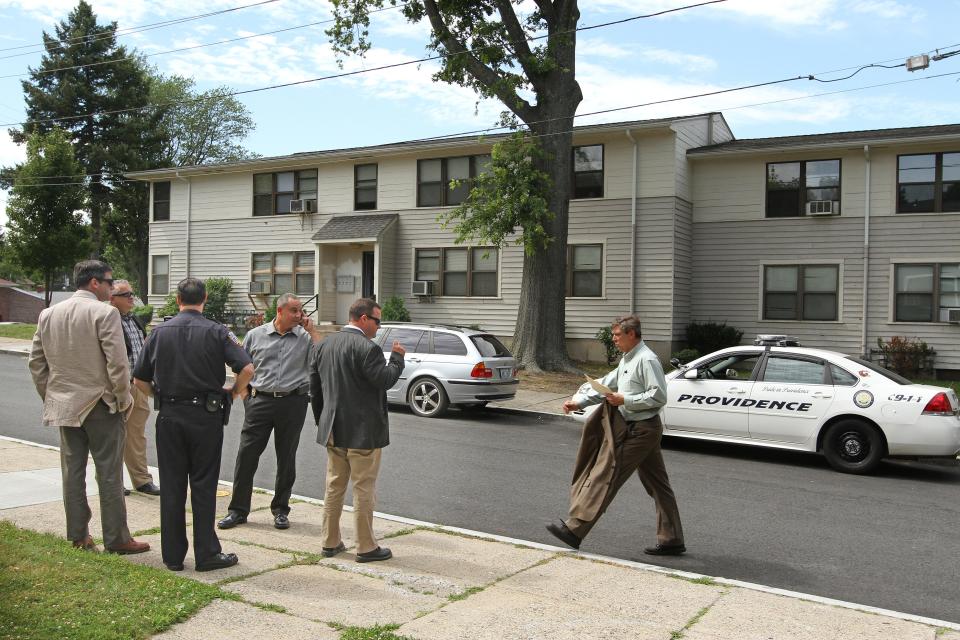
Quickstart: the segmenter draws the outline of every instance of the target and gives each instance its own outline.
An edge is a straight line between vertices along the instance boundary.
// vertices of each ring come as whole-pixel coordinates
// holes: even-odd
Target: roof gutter
[[[926,143],[949,142],[956,142],[960,134],[951,134],[913,137],[902,137],[826,142],[812,142],[801,144],[789,144],[773,146],[742,148],[733,147],[729,148],[719,147],[715,149],[694,148],[687,151],[688,158],[695,159],[718,156],[741,155],[759,155],[780,152],[815,151],[826,149],[854,149],[864,145],[880,145]],[[735,142],[740,143],[745,142],[741,140]]]
[[[636,313],[636,289],[635,285],[636,277],[636,259],[637,237],[636,231],[637,223],[638,155],[638,142],[633,136],[629,127],[625,132],[627,137],[631,142],[633,147],[632,154],[632,178],[631,201],[631,228],[630,251],[630,305],[629,307],[631,315]]]
[[[869,248],[871,201],[871,168],[870,145],[865,143],[863,150],[865,161],[865,193],[864,216],[863,263],[862,306],[861,349],[861,355],[862,359],[868,359],[869,353],[867,345],[868,319],[869,260]]]
[[[184,277],[190,277],[191,249],[191,236],[190,232],[192,208],[192,181],[188,178],[181,177],[179,169],[174,176],[178,179],[187,183],[187,202],[185,232],[185,272]],[[168,266],[168,269],[172,270],[171,266]]]

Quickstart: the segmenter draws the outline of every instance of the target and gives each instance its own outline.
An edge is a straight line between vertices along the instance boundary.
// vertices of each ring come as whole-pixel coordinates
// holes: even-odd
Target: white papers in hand
[[[614,393],[610,388],[602,384],[597,380],[591,378],[585,374],[585,378],[590,385],[593,390],[602,395],[605,395]]]

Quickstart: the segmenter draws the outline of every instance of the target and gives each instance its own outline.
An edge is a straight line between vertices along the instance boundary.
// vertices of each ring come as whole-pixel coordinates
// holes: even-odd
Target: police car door
[[[819,358],[795,354],[770,352],[761,366],[762,370],[750,396],[749,419],[750,434],[752,439],[798,444],[806,442],[815,435],[819,426],[833,401],[834,389],[827,371],[827,363]]]
[[[668,402],[663,415],[666,427],[672,431],[684,431],[744,438],[749,437],[748,422],[748,408],[741,405],[749,397],[753,383],[752,376],[762,353],[761,348],[727,353],[697,366],[695,379],[688,379],[682,373],[668,383]]]

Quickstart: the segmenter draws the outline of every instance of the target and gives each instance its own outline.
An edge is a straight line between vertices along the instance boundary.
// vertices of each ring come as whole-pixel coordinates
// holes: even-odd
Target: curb
[[[0,354],[15,355],[25,357],[29,357],[29,353],[30,352],[16,349],[0,347]]]
[[[566,556],[585,559],[690,580],[701,580],[708,579],[720,584],[832,606],[953,630],[960,631],[960,623],[937,619],[850,602],[733,579],[685,571],[597,554],[569,550],[563,547],[429,522],[375,511],[374,516],[385,520],[457,534],[483,540],[520,545],[531,548],[560,553]],[[0,435],[1,440],[53,450],[60,450],[56,447]],[[323,500],[292,493],[291,499],[318,506],[323,506]],[[274,491],[255,487],[255,491],[273,495]],[[218,480],[218,484],[233,487],[233,482]],[[352,512],[353,508],[345,504],[342,510]],[[520,409],[510,409],[528,413],[537,413]]]

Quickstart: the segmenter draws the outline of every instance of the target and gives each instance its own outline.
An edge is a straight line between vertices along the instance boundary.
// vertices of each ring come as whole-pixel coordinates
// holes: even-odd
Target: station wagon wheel
[[[854,419],[844,419],[830,426],[823,439],[823,452],[828,462],[835,470],[846,473],[863,474],[872,472],[879,464],[884,454],[884,441],[877,429],[862,421]]]
[[[423,417],[437,417],[443,414],[448,406],[448,398],[441,384],[434,378],[419,378],[412,384],[408,393],[408,404],[414,413]]]

